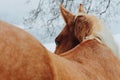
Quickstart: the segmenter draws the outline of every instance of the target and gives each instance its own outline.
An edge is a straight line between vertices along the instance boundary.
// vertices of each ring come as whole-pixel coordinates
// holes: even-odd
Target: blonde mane
[[[108,28],[106,27],[104,23],[95,16],[90,16],[92,15],[88,16],[93,22],[94,26],[93,24],[93,33],[90,35],[94,36],[92,37],[102,42],[108,46],[108,47],[112,49],[112,50],[115,54],[117,56],[120,58],[119,50],[117,45],[114,40],[112,35]]]

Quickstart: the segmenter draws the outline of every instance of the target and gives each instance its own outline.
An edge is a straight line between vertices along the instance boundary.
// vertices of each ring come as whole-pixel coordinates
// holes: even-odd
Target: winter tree
[[[39,38],[40,35],[40,39],[44,42],[45,40],[49,42],[49,41],[53,41],[55,37],[61,30],[64,26],[65,24],[61,16],[59,8],[59,5],[62,4],[64,5],[64,7],[73,13],[77,13],[78,9],[80,3],[84,4],[85,9],[88,14],[93,14],[97,16],[105,22],[110,29],[113,29],[112,24],[112,23],[117,24],[119,20],[118,20],[120,17],[120,11],[119,13],[120,5],[120,1],[114,0],[39,0],[38,3],[35,4],[38,5],[37,8],[30,11],[29,16],[26,17],[28,18],[24,18],[24,24],[28,26],[28,30],[34,29],[33,28],[37,30],[37,32],[36,32]],[[31,0],[29,0],[25,3],[28,4],[34,2]]]

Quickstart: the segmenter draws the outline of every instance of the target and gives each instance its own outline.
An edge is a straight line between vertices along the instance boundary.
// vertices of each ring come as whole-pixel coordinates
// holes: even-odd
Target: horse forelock
[[[102,38],[104,38],[100,36],[102,35],[99,33],[103,32],[104,28],[103,29],[104,26],[101,20],[99,20],[96,16],[90,15],[86,15],[86,14],[81,12],[81,13],[76,14],[75,16],[74,23],[79,15],[80,17],[81,15],[86,17],[88,22],[90,23],[88,24],[92,24],[92,27],[91,26],[90,31],[92,28],[92,31],[91,35],[85,37],[83,41],[85,41],[91,39],[95,39],[100,42],[103,43],[102,39],[103,40]],[[81,34],[80,33],[80,35],[81,35]]]
[[[77,17],[81,15],[85,15],[85,13],[81,12],[79,14],[78,12],[75,16],[74,21],[75,21]]]

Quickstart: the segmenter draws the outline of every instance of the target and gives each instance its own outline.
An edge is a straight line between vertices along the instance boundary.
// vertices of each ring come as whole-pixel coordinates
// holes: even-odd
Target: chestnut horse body
[[[105,45],[102,43],[101,43],[96,39],[92,39],[84,41],[83,41],[74,48],[65,53],[64,53],[60,55],[52,54],[44,47],[40,44],[38,40],[37,40],[32,36],[26,32],[14,26],[4,22],[0,21],[0,80],[120,80],[120,62],[113,54],[110,48]]]
[[[26,32],[7,23],[0,21],[0,79],[3,80],[120,80],[120,64],[118,59],[114,56],[112,52],[108,47],[103,44],[99,43],[98,41],[94,39],[83,42],[77,46],[73,49],[65,53],[60,56],[56,55],[57,54],[52,54],[36,40],[36,39]]]

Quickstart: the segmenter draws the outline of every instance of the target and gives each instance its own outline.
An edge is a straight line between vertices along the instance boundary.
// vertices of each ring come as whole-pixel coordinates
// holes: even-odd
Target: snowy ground
[[[115,41],[119,48],[120,51],[120,34],[117,34],[113,36]]]
[[[49,51],[54,52],[55,48],[55,46],[56,46],[54,42],[53,43],[49,43],[43,44]]]

